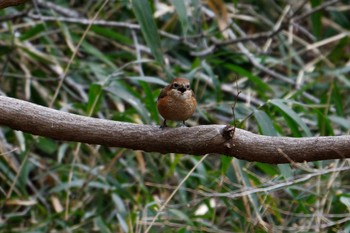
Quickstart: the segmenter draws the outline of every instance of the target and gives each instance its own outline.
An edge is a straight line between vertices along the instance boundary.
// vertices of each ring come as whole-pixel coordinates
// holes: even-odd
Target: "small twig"
[[[233,119],[234,128],[233,131],[233,135],[234,135],[236,127],[237,127],[235,113],[235,107],[238,101],[238,98],[241,92],[238,87],[237,80],[236,78],[236,93],[234,102],[231,108],[232,109]]]
[[[281,148],[277,148],[277,151],[284,157],[288,160],[292,167],[299,168],[301,170],[302,170],[312,173],[310,172],[315,172],[315,170],[309,168],[301,165],[297,163],[293,160],[285,153],[283,151]]]
[[[224,192],[220,193],[210,193],[202,191],[197,192],[201,195],[207,197],[227,197],[232,199],[239,198],[244,196],[251,195],[257,193],[269,193],[277,190],[286,189],[286,188],[296,184],[308,181],[313,178],[331,173],[338,172],[348,172],[350,169],[349,165],[348,167],[332,168],[328,169],[316,170],[308,174],[298,176],[288,180],[274,183],[271,185],[266,184],[261,187],[254,188],[252,189],[248,189],[248,188],[235,191]]]
[[[136,24],[121,22],[110,21],[102,20],[96,20],[85,18],[70,18],[66,17],[46,16],[41,16],[37,14],[33,14],[32,12],[29,12],[28,17],[35,20],[50,21],[56,21],[63,22],[76,23],[86,25],[92,25],[109,26],[125,28],[132,29],[136,29],[140,30],[140,26]]]
[[[304,0],[294,11],[289,17],[289,19],[294,18],[298,13],[299,15],[299,13],[309,1],[310,0]]]
[[[38,4],[38,5],[46,8],[51,9],[60,14],[68,17],[75,18],[79,17],[80,16],[78,12],[55,4],[49,1],[39,0],[35,0]]]
[[[281,27],[276,30],[273,30],[265,32],[258,33],[251,35],[234,39],[231,40],[219,41],[215,38],[213,38],[211,39],[213,43],[217,46],[224,46],[234,44],[251,41],[256,41],[271,38],[278,34],[284,29],[284,25],[281,26]]]
[[[24,17],[28,15],[28,11],[23,11],[21,12],[20,12],[8,15],[2,16],[0,18],[0,22],[8,21],[11,20],[15,20],[15,19]]]
[[[292,18],[292,19],[295,23],[295,21],[300,21],[300,20],[305,18],[317,12],[322,10],[327,7],[339,1],[340,0],[332,0],[330,1],[326,1],[322,4],[303,14],[297,17]]]

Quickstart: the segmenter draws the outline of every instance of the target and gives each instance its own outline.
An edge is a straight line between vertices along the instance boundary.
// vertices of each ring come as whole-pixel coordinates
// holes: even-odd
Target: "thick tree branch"
[[[310,161],[333,159],[350,158],[350,136],[296,138],[282,137],[273,137],[258,135],[242,130],[222,125],[206,125],[187,128],[167,128],[163,130],[156,126],[127,123],[81,116],[51,109],[24,101],[2,96],[0,96],[0,124],[22,131],[59,140],[72,141],[116,147],[123,147],[132,149],[165,153],[173,152],[200,155],[211,153],[223,154],[250,161],[256,161],[268,163],[282,163]]]

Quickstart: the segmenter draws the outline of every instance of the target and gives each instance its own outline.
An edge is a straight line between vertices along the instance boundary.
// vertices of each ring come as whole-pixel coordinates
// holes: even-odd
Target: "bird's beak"
[[[177,89],[182,93],[184,93],[186,90],[187,89],[183,86],[182,86],[179,88]]]

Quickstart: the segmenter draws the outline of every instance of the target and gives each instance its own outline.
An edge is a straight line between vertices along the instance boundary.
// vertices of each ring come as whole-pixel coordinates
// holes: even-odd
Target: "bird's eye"
[[[173,85],[174,88],[178,88],[179,86],[179,84],[175,83]]]
[[[190,85],[188,84],[184,87],[186,87],[186,89],[190,89]]]

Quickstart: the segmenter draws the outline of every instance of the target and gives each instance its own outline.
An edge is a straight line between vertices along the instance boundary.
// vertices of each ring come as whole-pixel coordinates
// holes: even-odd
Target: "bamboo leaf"
[[[184,1],[172,0],[172,4],[175,6],[176,12],[181,24],[183,35],[186,36],[187,34],[188,29],[189,31],[190,26],[187,15],[187,10]]]
[[[312,135],[310,130],[296,112],[284,103],[283,100],[279,99],[272,99],[274,100],[270,100],[269,102],[280,110],[285,114],[305,132],[306,136],[310,136],[311,137]],[[289,119],[284,118],[287,120]]]
[[[156,24],[153,18],[151,8],[148,1],[146,0],[132,0],[132,6],[138,22],[140,23],[142,33],[147,44],[150,48],[153,55],[158,63],[163,67],[164,67],[164,60],[161,47],[161,43]]]
[[[276,131],[270,118],[265,112],[258,110],[254,112],[254,116],[259,126],[259,128],[262,134],[264,135],[273,136],[277,136],[277,131]]]

